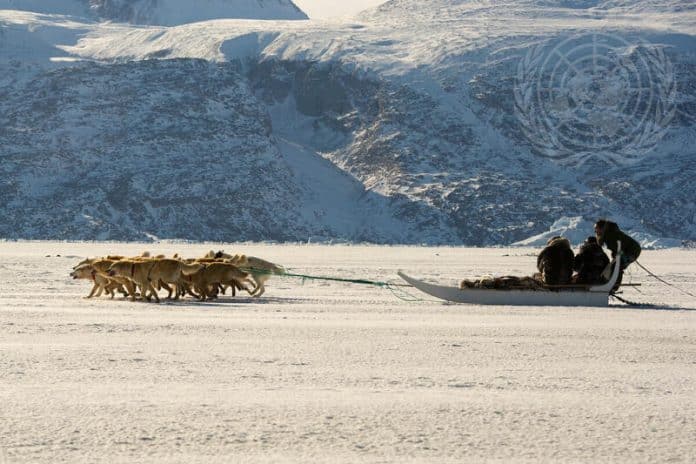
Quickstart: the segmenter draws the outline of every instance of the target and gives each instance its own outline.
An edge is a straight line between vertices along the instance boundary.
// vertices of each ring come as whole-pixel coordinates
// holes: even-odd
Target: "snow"
[[[399,268],[434,281],[454,283],[464,276],[531,272],[538,249],[492,249],[244,244],[0,242],[0,405],[0,460],[8,463],[51,462],[177,463],[242,462],[694,462],[696,432],[696,301],[633,271],[628,280],[644,283],[639,293],[627,289],[626,298],[659,304],[658,308],[545,308],[455,306],[429,301],[405,302],[381,288],[273,277],[262,299],[238,298],[203,304],[192,301],[157,305],[105,299],[84,300],[90,285],[67,278],[71,267],[83,257],[113,253],[138,254],[144,252],[198,256],[213,248],[246,253],[279,262],[295,272],[390,281]],[[696,250],[645,251],[640,262],[671,282],[696,293]]]
[[[430,92],[442,94],[441,83],[434,72],[426,73],[419,71],[419,67],[426,64],[443,73],[469,73],[462,66],[461,59],[468,52],[487,53],[486,46],[500,42],[496,56],[509,58],[506,53],[522,47],[518,37],[528,35],[530,30],[545,34],[555,34],[572,29],[591,29],[598,20],[609,21],[613,30],[630,29],[642,24],[657,38],[675,42],[674,48],[688,48],[692,44],[681,35],[691,36],[696,10],[658,13],[651,11],[627,15],[597,10],[592,17],[573,9],[551,8],[542,4],[532,8],[522,3],[497,7],[484,1],[452,5],[449,1],[437,0],[430,9],[410,0],[407,2],[389,2],[360,16],[359,21],[337,20],[285,21],[247,15],[211,15],[206,22],[181,21],[170,27],[85,22],[93,32],[73,47],[66,47],[66,51],[80,57],[102,60],[146,59],[152,51],[154,38],[168,37],[168,41],[158,41],[159,48],[172,49],[171,57],[194,57],[223,61],[226,55],[218,53],[221,41],[241,38],[245,41],[253,41],[248,34],[261,33],[264,38],[280,34],[279,40],[271,41],[261,40],[253,45],[265,55],[298,60],[337,61],[363,72],[378,72],[383,76],[400,77],[404,83],[414,84],[414,80]],[[54,9],[25,8],[37,12],[4,10],[0,1],[0,18],[10,24],[33,17],[32,23],[53,20],[65,27],[64,22],[80,20],[56,15]],[[540,24],[535,14],[543,14],[544,23]],[[438,31],[432,28],[441,23],[447,26]],[[491,62],[498,58],[492,56],[485,59]],[[55,14],[41,15],[45,11]]]
[[[549,239],[558,236],[562,236],[568,238],[571,243],[578,245],[584,242],[588,236],[593,235],[594,222],[581,217],[562,217],[554,222],[548,231],[542,233],[521,241],[514,243],[513,246],[517,246],[528,247],[532,246],[539,247],[545,246]],[[625,230],[645,248],[651,249],[677,247],[681,246],[682,240],[657,237],[641,231],[635,231],[632,229],[641,227],[636,224],[632,224],[630,220],[623,218],[620,222]]]
[[[21,10],[56,15],[68,15],[78,17],[120,21],[141,24],[154,24],[170,26],[223,18],[252,19],[271,19],[294,20],[307,19],[306,15],[290,0],[202,0],[194,2],[186,0],[53,0],[49,2],[44,0],[0,0],[0,10]]]
[[[312,147],[318,145],[326,146],[336,142],[332,140],[338,134],[327,130],[325,134],[318,134],[313,140],[303,139],[302,135],[310,133],[306,128],[315,123],[315,119],[300,116],[292,99],[288,98],[285,103],[273,106],[269,112],[280,153],[297,183],[301,185],[303,194],[300,201],[300,210],[303,217],[309,222],[320,220],[327,228],[324,236],[314,236],[309,238],[321,241],[331,241],[334,237],[331,230],[350,230],[352,236],[372,240],[379,239],[383,231],[396,230],[406,230],[409,226],[407,219],[397,220],[389,213],[389,200],[373,190],[366,190],[364,185],[349,174],[339,169]],[[325,139],[318,141],[319,135],[326,135]]]
[[[86,2],[82,2],[78,0],[54,0],[50,1],[42,0],[0,0],[0,9],[29,11],[48,14],[55,14],[77,16],[84,16],[87,11]]]
[[[77,159],[94,158],[92,147],[113,146],[114,151],[131,152],[131,144],[95,136],[74,116],[117,128],[125,118],[94,109],[93,100],[103,103],[103,91],[79,93],[76,80],[114,73],[113,79],[123,79],[123,68],[141,69],[158,59],[172,68],[187,66],[191,60],[207,60],[240,72],[234,78],[250,90],[249,97],[265,125],[267,116],[273,119],[269,154],[278,151],[292,167],[278,166],[285,173],[312,170],[310,177],[334,170],[326,179],[341,180],[339,193],[317,188],[334,185],[332,181],[292,185],[322,200],[292,213],[299,218],[331,209],[339,211],[316,218],[317,227],[259,236],[252,226],[244,238],[304,240],[328,230],[343,240],[364,241],[354,230],[367,230],[376,217],[386,219],[372,229],[375,241],[398,243],[536,244],[559,231],[556,222],[581,217],[589,223],[601,215],[617,221],[645,244],[656,247],[678,245],[694,236],[692,191],[693,151],[693,52],[696,9],[688,1],[592,1],[580,3],[531,0],[508,2],[434,0],[427,2],[412,0],[390,1],[353,19],[310,21],[219,19],[197,23],[161,21],[97,22],[61,8],[72,3],[66,0],[48,5],[40,2],[0,0],[0,8],[31,8],[44,13],[0,9],[0,91],[17,101],[0,112],[35,117],[35,108],[49,108],[37,87],[58,80],[46,75],[56,68],[63,72],[57,89],[70,88],[79,113],[66,112],[63,104],[41,121],[52,130],[29,132],[11,122],[2,140],[16,162],[6,164],[7,176],[18,177],[24,163],[33,166],[34,147],[59,148],[62,139],[70,141]],[[616,166],[602,163],[572,168],[533,154],[533,143],[521,132],[511,93],[520,57],[551,37],[569,37],[582,32],[610,34],[652,43],[669,51],[679,78],[679,117],[658,147],[635,164]],[[181,103],[175,84],[140,112],[163,107],[156,129],[170,122],[166,165],[171,166],[198,153],[186,138],[190,127],[203,132],[206,124],[191,114],[194,100]],[[152,228],[146,231],[159,237],[217,239],[225,230],[213,220],[209,228],[190,235],[191,227]],[[225,138],[211,144],[216,151],[241,144],[240,124],[226,124]],[[36,233],[46,225],[29,230],[10,227],[2,236],[17,238],[52,238]],[[354,200],[362,190],[374,193],[375,214],[361,214],[366,203]],[[75,239],[104,237],[124,240],[94,226],[87,235],[60,235]],[[214,96],[222,82],[201,76],[201,91]],[[78,211],[92,209],[91,199],[72,193],[66,185]],[[152,17],[165,18],[158,9],[181,4],[181,0],[158,2]],[[583,226],[563,229],[582,240],[590,230]],[[124,211],[125,224],[143,222],[135,210]],[[107,227],[115,227],[104,214],[90,213]],[[22,194],[23,189],[10,183],[5,187],[10,195]],[[194,4],[203,12],[209,3],[222,7],[222,0]],[[68,172],[80,172],[71,159],[62,166]],[[32,204],[32,195],[7,202]],[[282,204],[272,216],[284,216],[288,205]],[[128,83],[113,81],[113,89],[126,89]],[[294,99],[299,101],[276,114],[279,107]],[[223,108],[211,108],[210,114],[223,116]],[[285,117],[297,126],[277,124]],[[326,85],[313,84],[314,74]],[[404,218],[416,227],[402,227]],[[269,5],[278,0],[248,3]],[[218,12],[210,18],[230,18]],[[114,209],[110,200],[102,210]],[[266,178],[258,183],[276,183]]]
[[[350,223],[371,224],[375,216],[389,218],[375,228],[379,241],[397,243],[537,244],[561,230],[581,240],[591,229],[553,224],[580,217],[585,225],[600,216],[610,217],[650,246],[673,246],[694,237],[691,177],[694,127],[687,116],[679,117],[658,147],[638,163],[619,166],[602,163],[572,168],[533,154],[533,143],[521,133],[510,92],[520,56],[550,37],[567,37],[586,30],[648,41],[668,50],[679,72],[679,114],[688,115],[693,102],[693,34],[696,12],[689,2],[647,2],[632,13],[628,7],[638,2],[582,2],[583,9],[571,2],[525,1],[499,3],[401,0],[388,2],[351,20],[304,21],[220,19],[171,27],[96,21],[58,14],[67,1],[42,9],[36,3],[5,0],[2,4],[14,8],[33,6],[45,13],[11,10],[0,10],[0,90],[10,102],[0,112],[9,115],[2,143],[11,151],[5,170],[11,178],[21,177],[36,156],[34,146],[58,150],[68,141],[75,159],[94,159],[97,146],[125,152],[134,152],[122,137],[106,138],[87,128],[93,120],[111,129],[132,118],[94,109],[105,104],[103,86],[79,88],[83,79],[113,80],[114,92],[130,86],[122,80],[126,66],[139,71],[157,61],[167,64],[165,74],[194,60],[205,60],[235,72],[234,79],[247,89],[260,128],[273,118],[267,154],[279,152],[295,172],[322,166],[321,174],[334,170],[327,179],[344,179],[346,174],[362,185],[342,184],[341,193],[317,188],[334,185],[329,181],[294,186],[299,189],[309,187],[322,202],[292,213],[301,218],[347,204],[329,198],[351,200],[337,218],[317,219],[318,226],[260,236],[253,228],[245,238],[302,240],[327,230],[344,240],[362,241]],[[139,124],[144,133],[168,126],[167,167],[198,153],[187,138],[191,128],[204,133],[206,125],[198,115],[194,99],[182,102],[175,83],[134,116],[157,109],[157,125]],[[213,221],[208,229],[189,236],[189,227],[153,228],[146,231],[160,237],[218,239],[225,230]],[[204,138],[218,153],[245,140],[240,124],[226,123],[219,139]],[[93,201],[70,190],[71,181],[59,193],[73,198],[74,208],[98,218],[105,227],[114,226],[103,213],[89,212]],[[16,238],[52,238],[36,233],[46,225],[29,230],[9,226],[2,236]],[[360,191],[375,193],[376,214],[364,216],[364,202],[354,200]],[[199,75],[202,92],[213,97],[225,82]],[[44,118],[36,118],[36,108],[52,109],[52,98],[67,87],[73,100],[62,100]],[[92,227],[89,235],[57,235],[76,239],[104,237],[124,240]],[[224,107],[212,106],[206,115],[224,120]],[[72,159],[62,162],[62,171],[80,172]],[[124,211],[129,223],[142,222],[138,211]],[[7,183],[9,195],[24,194],[24,188]],[[10,204],[32,203],[33,196],[9,199]],[[322,157],[332,164],[301,164]],[[284,203],[273,215],[281,217],[288,209]],[[417,227],[401,228],[403,216]],[[50,129],[27,131],[40,122]],[[15,125],[15,113],[26,123]],[[290,168],[280,164],[278,169],[289,174]],[[110,198],[103,211],[115,207]],[[258,182],[274,185],[274,178]]]
[[[45,15],[21,11],[0,11],[0,66],[11,60],[20,60],[26,63],[37,63],[46,64],[52,59],[78,58],[62,50],[62,46],[71,46],[77,42],[81,36],[90,30],[90,25],[86,23],[75,21],[68,17]]]
[[[186,0],[160,0],[154,8],[147,9],[147,5],[141,6],[141,11],[145,14],[146,22],[163,25],[176,25],[214,19],[228,18],[251,19],[279,19],[288,20],[307,19],[306,15],[289,0],[209,0],[193,2]]]

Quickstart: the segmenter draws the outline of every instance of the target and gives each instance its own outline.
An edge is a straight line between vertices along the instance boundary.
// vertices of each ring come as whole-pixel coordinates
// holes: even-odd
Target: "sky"
[[[353,15],[363,10],[380,4],[385,2],[385,0],[293,0],[310,18],[317,19],[347,16]]]

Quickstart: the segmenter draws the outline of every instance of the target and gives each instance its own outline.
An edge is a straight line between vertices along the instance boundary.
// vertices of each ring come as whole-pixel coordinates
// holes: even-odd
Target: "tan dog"
[[[76,268],[70,275],[74,279],[80,279],[91,280],[94,284],[92,290],[86,298],[100,297],[104,291],[114,299],[116,289],[126,295],[126,293],[121,284],[100,274],[91,264],[84,264]]]
[[[173,287],[169,291],[168,299],[174,294],[177,301],[182,293],[182,288],[184,287],[183,280],[188,276],[196,273],[202,269],[203,265],[199,263],[185,263],[181,260],[164,258],[157,260],[155,266],[152,271],[153,278],[157,279],[157,282],[167,289],[167,283]]]
[[[252,293],[253,297],[259,297],[265,293],[265,283],[270,279],[272,275],[281,275],[286,273],[285,269],[281,266],[262,259],[250,256],[240,255],[233,256],[225,253],[222,250],[214,254],[214,258],[222,258],[233,264],[242,270],[249,273],[254,281],[256,287]]]
[[[104,259],[96,259],[92,264],[95,271],[103,277],[107,278],[121,285],[127,290],[126,295],[131,296],[136,293],[136,289],[132,281],[124,277],[114,276],[109,277],[108,271],[111,266],[121,259],[112,259],[115,257],[108,257]]]
[[[229,263],[216,262],[207,264],[199,271],[188,276],[188,278],[198,293],[201,300],[212,299],[216,297],[218,293],[220,285],[234,286],[245,289],[251,294],[253,290],[250,290],[246,285],[247,283],[252,284],[249,280],[250,275]]]
[[[173,286],[176,293],[176,299],[179,299],[179,286],[183,276],[187,276],[196,273],[202,268],[202,264],[188,264],[179,260],[171,259],[151,259],[149,260],[130,260],[118,261],[112,264],[108,271],[108,277],[124,277],[131,280],[140,287],[142,298],[149,301],[153,296],[159,304],[160,299],[153,285],[153,282],[160,286],[160,282],[164,284],[169,284]],[[135,299],[133,294],[130,299]]]
[[[117,261],[125,259],[127,259],[123,256],[116,256],[108,255],[110,256],[103,257],[87,258],[82,261],[73,267],[73,269],[76,269],[81,266],[87,264],[91,264],[95,262],[96,261],[104,259],[107,260]]]
[[[153,294],[159,303],[159,299],[150,281],[150,274],[154,265],[153,261],[122,260],[114,263],[109,267],[107,275],[111,277],[127,278],[140,287],[140,291],[142,299],[149,299]],[[131,294],[131,300],[135,302],[135,294]],[[147,295],[149,291],[150,296]]]

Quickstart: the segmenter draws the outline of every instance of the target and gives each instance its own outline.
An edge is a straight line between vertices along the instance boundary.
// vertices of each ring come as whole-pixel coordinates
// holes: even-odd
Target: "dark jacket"
[[[576,282],[580,284],[599,284],[603,283],[602,273],[609,263],[609,259],[597,242],[586,241],[580,248],[578,254],[575,256],[573,268],[578,274]]]
[[[571,283],[573,268],[574,254],[567,239],[563,238],[556,238],[550,242],[539,255],[537,261],[537,267],[542,276],[544,283],[548,285],[563,285]]]
[[[600,246],[606,245],[608,249],[612,251],[612,259],[616,256],[618,245],[618,241],[621,241],[622,247],[622,253],[629,257],[633,258],[634,262],[638,258],[641,252],[640,244],[635,240],[621,231],[616,223],[611,222],[607,222],[602,235],[597,237]]]

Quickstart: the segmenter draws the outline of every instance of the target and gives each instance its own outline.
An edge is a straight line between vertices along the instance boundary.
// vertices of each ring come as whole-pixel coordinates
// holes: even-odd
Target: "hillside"
[[[69,15],[104,21],[126,22],[134,24],[177,25],[207,20],[236,18],[237,19],[288,20],[307,19],[306,15],[290,0],[207,0],[194,2],[187,0],[53,0],[49,2],[42,0],[0,0],[0,9],[19,10],[48,14]]]
[[[3,158],[2,213],[16,219],[30,205],[33,216],[0,226],[0,235],[9,238],[237,238],[299,240],[315,237],[354,241],[486,245],[514,243],[554,230],[558,221],[583,226],[575,235],[584,236],[587,223],[599,216],[610,216],[651,244],[672,244],[696,239],[696,214],[694,178],[696,93],[696,12],[690,2],[637,2],[634,10],[628,2],[593,1],[580,8],[563,1],[520,1],[514,2],[393,0],[348,22],[226,20],[166,27],[101,24],[25,12],[1,11],[0,61],[6,76],[0,85]],[[552,99],[539,100],[535,83],[568,66],[559,56],[581,61],[589,49],[604,63],[600,81],[573,70]],[[199,181],[210,207],[201,207],[199,202],[182,202],[171,185],[195,176],[201,153],[215,154],[202,171],[213,179]],[[88,160],[113,179],[121,168],[138,181],[124,192],[93,182],[87,196],[79,185]],[[233,191],[264,196],[255,213],[230,223],[220,220],[218,205],[231,205],[225,214],[246,210]],[[74,226],[75,217],[89,216],[90,227]],[[220,89],[234,89],[234,97],[218,100]],[[249,153],[267,153],[267,168]],[[58,215],[56,201],[66,208]]]

